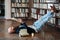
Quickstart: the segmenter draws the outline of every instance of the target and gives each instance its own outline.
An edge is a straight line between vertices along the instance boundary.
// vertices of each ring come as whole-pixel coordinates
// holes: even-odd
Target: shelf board
[[[22,2],[22,4],[28,4],[30,2]]]
[[[47,25],[54,25],[55,27],[55,24],[53,23],[47,22]]]
[[[15,17],[13,18],[17,18],[28,19],[32,19],[37,20],[37,19],[30,17],[31,18],[27,17]]]
[[[37,14],[42,16],[46,14]]]
[[[60,17],[55,17],[58,19],[60,19]]]
[[[54,3],[56,2],[41,2],[39,3],[46,4],[60,4],[58,2]],[[33,2],[36,3],[37,5],[37,2]]]
[[[38,14],[34,13],[34,14],[43,16],[44,15],[46,14]]]
[[[43,8],[32,7],[32,8],[39,9],[45,10],[49,10],[51,9]]]
[[[55,18],[60,19],[60,17],[52,17]]]
[[[43,8],[32,7],[32,8],[39,9],[45,10],[49,10],[51,9]],[[59,10],[60,12],[60,9],[56,9]]]
[[[28,7],[10,7],[13,8],[30,8]]]
[[[30,2],[10,2],[13,3],[17,3],[22,4],[20,3],[24,4],[28,4]]]

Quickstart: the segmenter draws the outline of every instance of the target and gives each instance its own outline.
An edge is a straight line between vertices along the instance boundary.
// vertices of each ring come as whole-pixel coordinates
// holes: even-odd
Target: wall
[[[10,19],[11,17],[11,0],[5,0],[5,17],[3,18],[7,19]]]

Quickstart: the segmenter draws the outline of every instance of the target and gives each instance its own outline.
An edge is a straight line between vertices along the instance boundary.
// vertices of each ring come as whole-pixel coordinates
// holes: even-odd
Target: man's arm
[[[14,18],[12,18],[10,19],[18,22],[19,22],[18,19]]]

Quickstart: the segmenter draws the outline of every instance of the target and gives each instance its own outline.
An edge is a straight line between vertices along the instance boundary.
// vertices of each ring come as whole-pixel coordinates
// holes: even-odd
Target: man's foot
[[[49,6],[51,7],[51,11],[57,13],[58,13],[58,11],[55,7],[54,4],[53,6]]]

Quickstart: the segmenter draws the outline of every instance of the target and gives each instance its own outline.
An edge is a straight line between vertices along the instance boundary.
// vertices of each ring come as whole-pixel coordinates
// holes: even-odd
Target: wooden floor
[[[57,28],[51,27],[45,27],[38,33],[34,35],[36,36],[32,37],[30,36],[28,37],[19,37],[18,34],[8,34],[7,29],[8,31],[8,27],[12,25],[15,26],[19,25],[20,24],[14,21],[8,20],[0,20],[0,40],[60,40],[60,31],[57,30]],[[28,23],[27,22],[27,24],[28,24]]]

